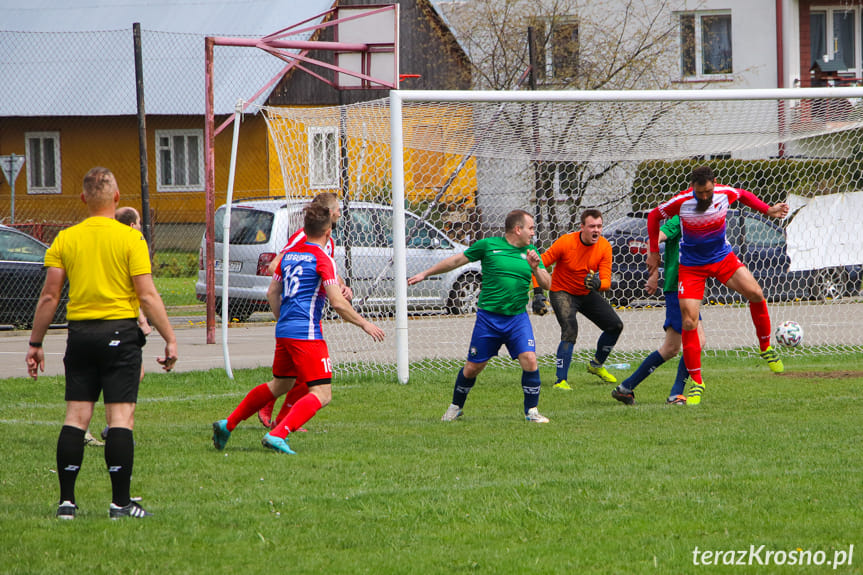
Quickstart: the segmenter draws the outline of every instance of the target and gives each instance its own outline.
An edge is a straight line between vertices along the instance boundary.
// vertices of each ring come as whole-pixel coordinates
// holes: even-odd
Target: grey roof
[[[146,113],[151,114],[204,114],[204,39],[205,35],[259,37],[286,28],[332,8],[334,0],[174,0],[170,2],[155,0],[64,0],[33,0],[27,2],[0,0],[0,116],[76,116],[133,115],[137,113],[132,24],[141,23]],[[217,114],[231,113],[239,97],[248,100],[287,64],[283,61],[255,48],[215,47],[214,103]],[[268,91],[257,100],[260,104]]]

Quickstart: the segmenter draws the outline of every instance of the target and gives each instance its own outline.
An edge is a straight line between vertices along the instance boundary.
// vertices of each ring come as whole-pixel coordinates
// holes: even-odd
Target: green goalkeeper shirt
[[[513,246],[503,237],[494,237],[478,240],[463,253],[469,261],[480,261],[482,268],[482,287],[478,301],[478,307],[487,311],[504,315],[514,316],[524,312],[529,299],[529,292],[531,285],[532,271],[527,259],[527,251],[537,249],[532,244],[521,248]],[[540,260],[539,268],[546,269]]]
[[[676,215],[671,218],[660,228],[667,238],[665,242],[664,283],[663,288],[664,292],[678,292],[679,246],[681,235],[681,228],[679,216]]]

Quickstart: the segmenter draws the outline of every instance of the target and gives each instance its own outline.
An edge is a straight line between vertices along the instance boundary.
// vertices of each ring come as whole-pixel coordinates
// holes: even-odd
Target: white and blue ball
[[[788,347],[797,347],[801,342],[804,334],[803,329],[797,322],[789,320],[782,323],[776,328],[775,336],[777,341],[781,344]]]

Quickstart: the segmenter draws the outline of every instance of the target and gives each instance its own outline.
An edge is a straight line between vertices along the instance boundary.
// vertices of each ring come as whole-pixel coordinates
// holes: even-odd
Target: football
[[[795,347],[801,343],[803,336],[803,329],[797,322],[788,320],[782,323],[776,328],[776,338],[779,343],[785,346],[791,347]]]

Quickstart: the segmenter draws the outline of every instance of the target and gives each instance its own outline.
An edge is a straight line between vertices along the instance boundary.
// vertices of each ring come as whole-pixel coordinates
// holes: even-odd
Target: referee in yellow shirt
[[[133,423],[138,391],[144,338],[137,325],[139,306],[166,341],[165,357],[156,360],[169,372],[177,360],[176,339],[163,304],[153,282],[147,243],[140,232],[115,220],[114,213],[119,201],[119,189],[114,175],[107,168],[95,167],[84,177],[82,199],[87,206],[90,216],[80,223],[60,232],[45,255],[46,278],[35,313],[26,361],[29,375],[35,380],[44,368],[43,338],[54,316],[65,280],[69,280],[69,301],[67,307],[68,333],[64,359],[66,414],[57,445],[57,469],[60,486],[60,501],[56,516],[62,519],[74,519],[76,515],[75,484],[84,457],[84,436],[92,417],[95,403],[103,393],[108,429],[104,455],[112,485],[112,501],[109,507],[110,518],[151,516],[129,496],[134,457]]]

